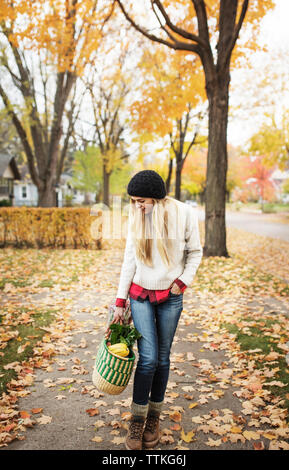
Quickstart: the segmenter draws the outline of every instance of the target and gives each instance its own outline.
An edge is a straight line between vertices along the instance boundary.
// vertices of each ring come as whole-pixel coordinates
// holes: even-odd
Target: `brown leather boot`
[[[156,446],[159,440],[160,436],[160,413],[154,412],[155,413],[149,412],[147,416],[146,423],[143,435],[143,443],[145,448],[152,448]]]
[[[142,441],[143,433],[144,429],[145,419],[144,417],[137,417],[133,415],[131,419],[130,424],[125,443],[126,449],[131,450],[142,450]]]

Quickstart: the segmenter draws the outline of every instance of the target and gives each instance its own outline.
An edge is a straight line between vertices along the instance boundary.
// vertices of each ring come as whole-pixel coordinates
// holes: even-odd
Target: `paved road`
[[[227,211],[226,212],[226,222],[227,226],[232,226],[243,230],[261,235],[270,237],[274,238],[278,238],[289,242],[289,225],[277,223],[268,220],[268,218],[273,216],[271,214],[251,213]],[[198,209],[198,213],[199,219],[203,221],[205,217],[204,209]]]

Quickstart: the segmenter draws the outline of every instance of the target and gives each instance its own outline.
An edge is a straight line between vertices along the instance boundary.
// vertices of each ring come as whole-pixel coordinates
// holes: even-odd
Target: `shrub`
[[[92,248],[101,249],[102,241],[101,235],[102,229],[102,225],[98,223],[100,235],[98,239],[92,236],[91,231],[92,225],[99,215],[90,215],[90,208],[83,208],[79,207],[75,208],[44,208],[26,207],[4,207],[0,208],[0,246],[31,247],[39,248],[48,247],[75,248]]]

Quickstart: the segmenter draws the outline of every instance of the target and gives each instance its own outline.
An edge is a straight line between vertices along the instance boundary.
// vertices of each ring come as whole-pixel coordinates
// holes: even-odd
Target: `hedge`
[[[102,223],[97,219],[101,213],[99,212],[95,215],[91,215],[89,207],[42,208],[30,207],[0,207],[0,247],[12,246],[17,247],[32,247],[39,248],[48,247],[101,249],[102,245],[101,230],[102,232]],[[91,229],[95,226],[101,235],[97,238],[91,234]]]

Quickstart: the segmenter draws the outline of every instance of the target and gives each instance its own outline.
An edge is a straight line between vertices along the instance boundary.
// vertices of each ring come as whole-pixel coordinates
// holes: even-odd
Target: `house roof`
[[[14,175],[14,179],[19,180],[21,180],[21,176],[17,165],[14,157],[7,153],[0,153],[0,176],[4,176],[3,175],[9,164]]]
[[[23,182],[27,182],[27,181],[31,182],[31,178],[29,172],[28,165],[25,163],[23,163],[19,168],[19,169],[21,176],[21,180],[22,178]]]
[[[32,181],[29,171],[28,165],[25,163],[23,163],[23,164],[19,166],[19,170],[21,177],[21,183],[18,184],[30,184],[28,183],[34,184]],[[60,185],[64,185],[69,182],[72,178],[71,174],[67,173],[62,173],[62,174],[60,178]]]

